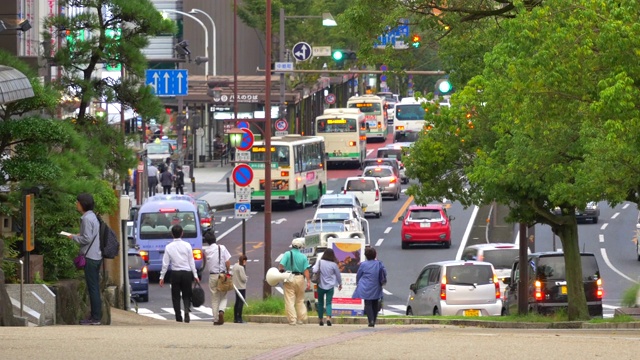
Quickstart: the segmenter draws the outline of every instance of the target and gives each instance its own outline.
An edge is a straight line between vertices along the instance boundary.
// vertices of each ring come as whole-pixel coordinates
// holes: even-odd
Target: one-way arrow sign
[[[311,57],[312,53],[312,48],[308,43],[304,42],[300,42],[296,44],[295,44],[293,48],[293,55],[295,59],[299,61],[303,61],[307,60]]]
[[[156,70],[148,69],[146,72],[146,76],[145,83],[153,88],[156,95],[159,96],[184,96],[188,95],[188,74],[187,70]]]

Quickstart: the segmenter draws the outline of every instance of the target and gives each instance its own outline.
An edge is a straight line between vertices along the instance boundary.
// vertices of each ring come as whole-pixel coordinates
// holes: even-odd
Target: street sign
[[[275,127],[276,131],[286,131],[288,128],[288,122],[284,119],[278,119],[275,123]]]
[[[232,171],[232,178],[235,184],[242,187],[249,185],[253,179],[253,170],[249,165],[245,164],[237,164]]]
[[[322,46],[320,47],[313,47],[312,53],[314,57],[331,56],[331,47],[329,46]]]
[[[205,135],[205,132],[203,128],[198,128],[196,131],[196,135],[201,137]]]
[[[240,129],[244,132],[242,139],[240,143],[236,148],[238,150],[242,151],[246,151],[250,149],[253,146],[254,142],[254,136],[250,129],[244,128]]]
[[[249,151],[244,151],[236,150],[235,155],[236,161],[245,162],[249,162],[251,157],[251,152]]]
[[[405,43],[404,39],[408,39],[409,35],[409,25],[400,25],[392,29],[388,27],[383,35],[378,36],[377,40],[374,44],[374,48],[385,48],[388,44],[392,45],[394,49],[407,49],[410,47]]]
[[[334,104],[336,102],[336,98],[335,94],[331,93],[325,97],[325,102],[328,104]]]
[[[284,136],[288,135],[288,131],[284,130],[286,131],[275,131],[275,136]]]
[[[247,128],[248,130],[249,126],[249,123],[246,121],[237,121],[236,126],[236,127],[240,129]]]
[[[245,219],[250,217],[251,208],[250,203],[235,203],[235,218],[243,218]]]
[[[251,188],[249,187],[236,187],[235,193],[236,203],[250,203],[251,201]]]
[[[308,43],[302,42],[298,42],[300,43],[295,44],[292,52],[295,59],[299,61],[303,61],[307,60],[311,57],[312,53],[312,48]]]
[[[294,67],[292,62],[276,62],[274,65],[274,71],[281,71],[279,72],[286,71],[290,71],[294,70]]]
[[[154,92],[157,96],[184,96],[188,95],[188,70],[174,70],[176,69],[164,70],[159,70],[147,69],[145,83],[153,88]]]

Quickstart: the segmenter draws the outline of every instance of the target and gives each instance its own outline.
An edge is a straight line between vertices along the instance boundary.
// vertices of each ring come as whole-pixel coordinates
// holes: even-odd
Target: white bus
[[[403,98],[400,103],[397,103],[395,107],[394,130],[394,142],[414,142],[419,134],[423,131],[426,123],[425,118],[425,110],[422,104],[428,100],[424,99],[416,99],[412,97]]]
[[[368,94],[367,95],[355,96],[350,98],[347,103],[347,108],[358,108],[365,116],[367,131],[367,139],[377,139],[385,142],[388,132],[388,118],[386,106],[386,100],[376,95]]]
[[[325,147],[324,138],[317,136],[302,136],[295,133],[280,137],[272,137],[271,142],[271,197],[272,203],[292,203],[304,208],[308,202],[316,203],[321,196],[326,193],[327,179],[326,168]],[[264,206],[265,194],[265,157],[266,149],[263,141],[257,141],[250,150],[251,160],[249,164],[253,171],[253,179],[249,186],[252,191],[251,206]]]
[[[366,156],[366,141],[367,137],[365,120],[365,116],[359,109],[337,108],[325,110],[323,115],[317,117],[315,123],[315,134],[324,138],[325,142],[328,163],[357,163],[360,168]]]

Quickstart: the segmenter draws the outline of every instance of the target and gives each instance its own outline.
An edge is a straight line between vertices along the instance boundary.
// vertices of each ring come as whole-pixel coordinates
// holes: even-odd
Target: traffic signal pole
[[[291,73],[301,73],[320,74],[324,73],[333,74],[384,74],[390,71],[372,70],[331,70],[323,69],[318,70],[310,69],[295,69],[293,70],[282,71],[284,72]],[[438,76],[448,74],[444,71],[439,70],[433,71],[409,70],[404,72],[405,74],[412,75],[419,75]],[[265,70],[258,68],[256,72],[265,72]]]
[[[280,8],[279,29],[279,61],[284,63],[285,59],[285,15],[284,8]],[[280,72],[280,81],[279,88],[280,92],[279,111],[279,117],[280,119],[284,118],[285,102],[285,74],[282,72]],[[299,131],[297,128],[295,131]]]

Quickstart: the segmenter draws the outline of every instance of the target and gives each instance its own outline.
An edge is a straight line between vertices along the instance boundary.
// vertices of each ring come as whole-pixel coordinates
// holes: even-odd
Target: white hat
[[[292,244],[291,242],[292,247],[297,248],[303,248],[305,244],[305,239],[303,238],[295,238],[297,239],[293,239]]]

